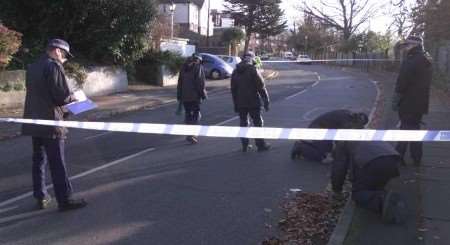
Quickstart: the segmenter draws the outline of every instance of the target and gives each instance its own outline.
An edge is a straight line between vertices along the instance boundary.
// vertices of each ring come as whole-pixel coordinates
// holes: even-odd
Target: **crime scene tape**
[[[263,60],[262,63],[304,63],[308,62],[312,63],[317,62],[337,62],[356,61],[375,61],[379,62],[383,61],[388,62],[388,61],[392,62],[399,61],[401,60],[391,59],[317,59],[308,61],[288,60]]]
[[[221,126],[184,125],[172,124],[134,123],[98,122],[60,121],[11,118],[0,118],[0,122],[30,124],[49,126],[53,126],[82,129],[131,133],[152,134],[181,135],[191,135],[211,137],[240,138],[248,138],[281,139],[296,140],[323,140],[346,141],[446,141],[450,141],[450,131],[406,130],[391,130],[353,129],[322,129],[300,128],[243,127]]]

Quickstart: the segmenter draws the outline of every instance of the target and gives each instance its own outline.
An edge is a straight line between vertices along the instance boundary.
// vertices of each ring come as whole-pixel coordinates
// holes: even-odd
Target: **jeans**
[[[248,127],[250,123],[249,120],[249,115],[255,127],[263,127],[263,120],[261,114],[261,109],[259,108],[241,108],[237,111],[239,112],[240,122],[240,126],[243,127]],[[258,148],[263,147],[266,145],[264,139],[255,139],[255,143]],[[249,145],[249,138],[241,138],[241,142],[244,147]]]
[[[48,193],[45,186],[46,182],[46,167],[49,165],[51,175],[54,187],[55,195],[57,202],[61,204],[67,201],[70,197],[72,193],[72,187],[68,177],[64,155],[64,139],[54,139],[48,138],[32,137],[33,151],[33,158],[32,173],[34,197],[37,199],[41,199],[49,197]]]
[[[422,160],[423,152],[422,146],[422,142],[399,142],[396,147],[396,149],[400,154],[403,158],[404,157],[409,146],[410,153],[413,160],[416,161],[420,162]],[[420,126],[422,119],[423,114],[417,114],[399,113],[399,116],[401,123],[400,129],[409,130],[419,130],[421,126]]]
[[[395,157],[391,157],[381,157],[371,161],[362,168],[354,167],[353,188],[352,198],[357,205],[377,213],[381,213],[386,192],[385,187],[391,179],[399,176],[399,159]]]
[[[198,124],[201,118],[200,107],[200,102],[193,101],[191,102],[183,102],[183,104],[185,111],[185,123],[189,125],[194,125]]]

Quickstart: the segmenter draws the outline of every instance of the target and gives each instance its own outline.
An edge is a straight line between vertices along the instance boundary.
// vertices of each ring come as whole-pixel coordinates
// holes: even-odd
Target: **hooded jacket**
[[[432,77],[432,66],[431,57],[425,52],[421,46],[419,46],[409,51],[406,58],[403,62],[398,77],[395,90],[400,98],[398,106],[399,110],[399,113],[412,114],[427,114],[429,106],[430,89]]]
[[[392,146],[392,145],[386,142],[374,141],[368,142],[351,141],[347,142],[340,142],[336,143],[334,159],[331,176],[333,191],[341,191],[349,168],[353,174],[357,169],[361,169],[373,160],[383,157],[391,157],[400,160],[400,155]],[[354,178],[356,178],[360,176],[352,176]],[[357,181],[359,180],[353,179],[352,181]]]
[[[75,101],[72,95],[67,83],[64,69],[62,64],[47,55],[44,55],[34,63],[28,67],[26,75],[26,94],[24,112],[23,117],[27,119],[63,120],[66,110],[63,106]],[[67,133],[67,129],[62,127],[44,126],[38,125],[22,124],[22,135],[47,138],[64,138]]]
[[[243,108],[260,108],[262,104],[261,103],[261,99],[264,106],[265,105],[269,105],[269,96],[262,76],[255,66],[244,61],[239,63],[236,68],[233,72],[231,78],[231,91],[233,99],[234,106],[236,109]]]
[[[200,102],[201,100],[206,98],[205,81],[205,75],[203,67],[199,64],[195,64],[191,63],[191,60],[188,60],[183,66],[180,72],[177,87],[177,99],[182,102]]]

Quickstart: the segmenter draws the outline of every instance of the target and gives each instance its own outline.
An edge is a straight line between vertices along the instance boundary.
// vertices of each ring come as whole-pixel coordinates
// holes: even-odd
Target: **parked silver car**
[[[237,64],[238,64],[242,61],[240,57],[235,56],[221,55],[217,55],[226,62],[234,69],[235,69]]]

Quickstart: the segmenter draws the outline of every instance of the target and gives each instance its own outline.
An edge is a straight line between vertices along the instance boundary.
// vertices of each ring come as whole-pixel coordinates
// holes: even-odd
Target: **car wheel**
[[[220,71],[218,70],[212,70],[211,73],[211,78],[215,80],[217,80],[221,78],[222,76]]]

